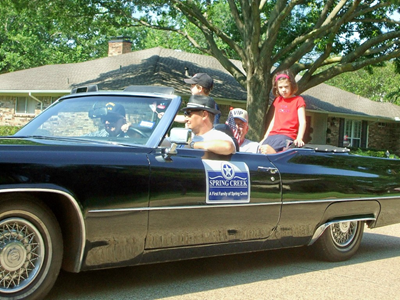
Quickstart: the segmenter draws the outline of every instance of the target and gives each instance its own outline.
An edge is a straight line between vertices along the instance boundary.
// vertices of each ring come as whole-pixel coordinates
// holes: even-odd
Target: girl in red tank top
[[[288,147],[289,144],[294,143],[295,146],[300,147],[304,146],[303,138],[306,126],[305,109],[305,103],[303,97],[294,95],[299,90],[293,74],[289,70],[285,70],[274,75],[272,92],[277,97],[272,104],[274,107],[274,115],[270,123],[266,133],[263,139],[260,143],[260,152],[266,154],[272,154],[283,150]]]

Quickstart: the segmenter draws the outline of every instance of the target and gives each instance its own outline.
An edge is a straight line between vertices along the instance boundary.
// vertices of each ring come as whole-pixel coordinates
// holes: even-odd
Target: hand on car
[[[295,139],[293,143],[298,147],[303,147],[305,143],[304,143],[302,139]]]

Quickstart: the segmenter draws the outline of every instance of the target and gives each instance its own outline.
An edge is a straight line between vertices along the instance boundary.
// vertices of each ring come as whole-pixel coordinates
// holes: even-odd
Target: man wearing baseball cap
[[[236,109],[232,109],[230,113],[231,113],[235,121],[237,129],[239,134],[239,138],[238,140],[240,148],[240,152],[248,152],[257,153],[259,143],[246,139],[245,137],[249,129],[248,124],[248,114],[246,110],[239,108],[234,108]]]
[[[124,137],[122,138],[132,137],[132,134],[136,133],[129,131],[129,127],[130,123],[126,124],[126,114],[124,106],[120,104],[112,102],[108,102],[105,106],[95,110],[92,110],[89,114],[90,118],[100,118],[102,125],[103,123],[104,128],[98,131],[86,134],[85,136],[106,137]]]
[[[213,128],[213,123],[215,116],[221,112],[215,108],[215,102],[211,97],[200,95],[192,95],[186,107],[182,108],[186,121],[186,127],[192,129],[194,136],[190,145],[190,148],[197,149],[203,149],[217,154],[228,155],[236,152],[235,144],[230,136],[223,132]]]

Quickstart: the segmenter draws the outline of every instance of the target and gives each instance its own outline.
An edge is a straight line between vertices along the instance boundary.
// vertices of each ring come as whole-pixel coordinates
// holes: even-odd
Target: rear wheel
[[[25,195],[19,195],[11,198],[3,199],[0,203],[0,299],[42,299],[50,290],[54,284],[60,269],[62,258],[63,248],[61,231],[54,215],[48,208],[35,198]]]
[[[312,247],[316,256],[324,260],[331,261],[342,261],[347,260],[353,256],[357,251],[360,245],[362,239],[364,228],[364,222],[360,221],[348,221],[344,222],[338,222],[330,225]]]

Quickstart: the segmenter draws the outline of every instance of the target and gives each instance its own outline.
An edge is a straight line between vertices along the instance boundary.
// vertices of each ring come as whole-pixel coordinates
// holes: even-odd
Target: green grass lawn
[[[16,126],[0,126],[0,136],[7,136],[12,135],[20,129],[20,127]]]

